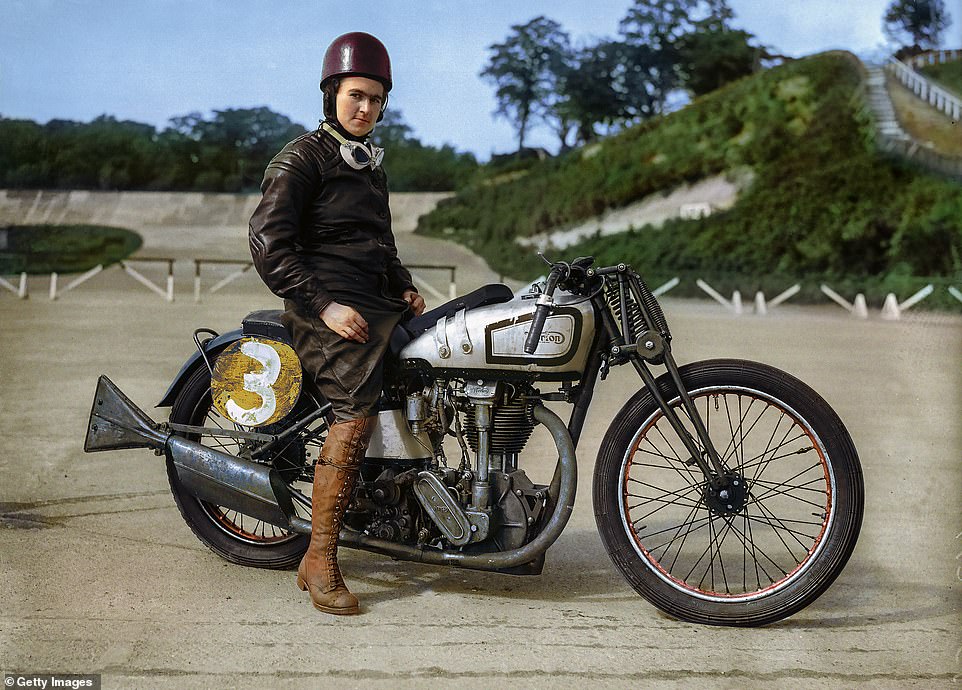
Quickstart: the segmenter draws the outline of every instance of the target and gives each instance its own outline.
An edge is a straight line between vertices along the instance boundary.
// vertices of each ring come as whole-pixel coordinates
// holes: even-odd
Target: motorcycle
[[[551,263],[545,282],[517,296],[505,285],[488,285],[401,324],[393,334],[376,425],[340,535],[340,544],[405,560],[521,575],[541,574],[547,549],[557,540],[572,513],[577,483],[576,449],[596,386],[614,366],[630,364],[643,383],[611,422],[600,448],[593,475],[594,514],[603,543],[617,569],[640,595],[670,616],[704,625],[757,626],[780,620],[811,604],[839,576],[855,546],[863,515],[863,479],[856,449],[840,418],[815,391],[789,374],[764,364],[740,360],[706,360],[678,367],[672,355],[670,327],[657,300],[640,275],[625,264],[595,268],[592,257]],[[158,406],[171,408],[168,422],[156,424],[103,375],[97,385],[84,451],[146,447],[165,457],[170,488],[183,518],[202,543],[231,563],[268,568],[295,567],[309,542],[312,470],[331,420],[329,405],[303,374],[278,310],[249,313],[240,329],[221,335],[204,328],[193,333],[197,349],[177,374]],[[537,425],[545,427],[558,453],[550,483],[532,483],[519,459]],[[546,403],[567,403],[571,412],[566,424]]]

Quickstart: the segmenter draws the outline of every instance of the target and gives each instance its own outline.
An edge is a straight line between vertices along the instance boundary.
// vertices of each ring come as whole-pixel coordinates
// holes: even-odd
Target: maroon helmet
[[[324,56],[320,86],[322,91],[327,81],[336,77],[359,76],[375,79],[383,84],[387,93],[392,87],[391,65],[387,50],[380,40],[370,34],[362,32],[351,32],[338,37],[328,47]]]

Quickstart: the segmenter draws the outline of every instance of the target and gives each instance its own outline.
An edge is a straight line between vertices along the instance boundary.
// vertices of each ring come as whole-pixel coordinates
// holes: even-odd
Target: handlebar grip
[[[536,308],[531,327],[526,338],[523,351],[527,354],[534,354],[538,346],[543,329],[550,310],[549,304],[540,304]]]

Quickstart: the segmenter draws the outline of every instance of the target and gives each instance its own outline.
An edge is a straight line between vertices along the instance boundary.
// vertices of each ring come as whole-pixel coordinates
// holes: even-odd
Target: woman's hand
[[[320,314],[320,318],[331,330],[345,338],[362,344],[368,342],[368,325],[366,321],[354,308],[335,302],[330,302]]]
[[[423,299],[417,291],[408,289],[402,295],[402,299],[407,302],[416,316],[420,316],[423,312],[425,308],[425,303]]]

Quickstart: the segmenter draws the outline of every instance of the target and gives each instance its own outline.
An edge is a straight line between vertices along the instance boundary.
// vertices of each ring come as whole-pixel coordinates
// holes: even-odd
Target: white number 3
[[[227,400],[226,409],[231,419],[243,425],[254,426],[261,424],[272,416],[277,408],[275,392],[272,387],[280,374],[281,366],[281,360],[277,352],[271,346],[255,341],[242,343],[241,352],[260,363],[264,368],[258,372],[244,374],[244,389],[261,397],[262,401],[260,407],[252,409],[246,409],[239,406],[232,400]]]

